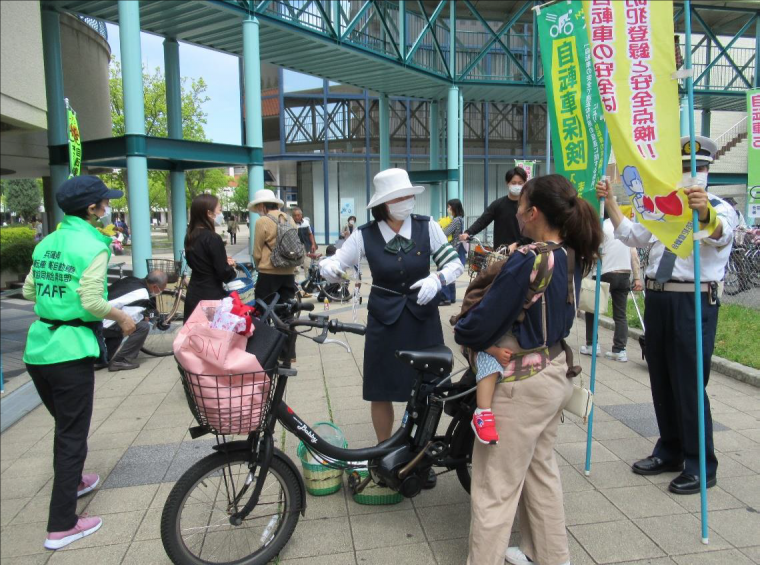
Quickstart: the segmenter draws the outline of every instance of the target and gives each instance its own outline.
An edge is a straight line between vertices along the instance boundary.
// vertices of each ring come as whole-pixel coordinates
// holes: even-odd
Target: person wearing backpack
[[[490,402],[491,421],[500,437],[499,445],[474,444],[472,457],[471,520],[468,565],[502,565],[505,559],[512,565],[542,564],[551,565],[569,564],[569,549],[564,516],[562,486],[554,449],[562,411],[571,397],[573,389],[571,378],[580,371],[573,364],[572,353],[565,342],[575,319],[575,308],[582,277],[595,265],[603,236],[598,215],[589,203],[581,199],[570,182],[559,174],[532,178],[524,186],[518,200],[517,218],[521,235],[537,242],[530,253],[522,247],[504,262],[479,300],[455,324],[455,341],[477,353],[478,373],[484,376],[496,375],[495,389]],[[519,502],[521,542],[519,547],[507,547]],[[551,279],[542,291],[534,283],[550,274]],[[545,266],[537,257],[551,259]]]
[[[275,292],[279,294],[278,302],[282,303],[294,298],[296,293],[295,272],[296,268],[303,263],[305,252],[304,246],[299,236],[297,227],[291,218],[279,209],[284,204],[270,189],[261,189],[254,194],[254,198],[248,205],[248,210],[260,215],[254,227],[253,257],[258,273],[255,289],[255,298],[268,301]],[[287,359],[293,364],[296,360],[295,340],[292,341]]]

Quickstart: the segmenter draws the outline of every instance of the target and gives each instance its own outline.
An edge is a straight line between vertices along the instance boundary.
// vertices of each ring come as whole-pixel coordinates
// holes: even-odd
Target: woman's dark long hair
[[[553,174],[533,178],[526,183],[522,189],[521,198],[526,198],[529,205],[534,206],[542,212],[550,226],[559,230],[564,243],[575,251],[581,263],[584,276],[595,266],[603,236],[599,215],[588,202],[580,198],[572,184],[564,176]]]
[[[462,202],[458,199],[452,199],[447,202],[447,207],[451,207],[454,217],[464,217],[464,212]]]
[[[186,248],[192,245],[200,230],[206,229],[215,232],[215,228],[213,220],[209,216],[209,211],[213,214],[219,202],[216,196],[209,194],[202,194],[195,197],[191,203],[189,223],[184,243]]]

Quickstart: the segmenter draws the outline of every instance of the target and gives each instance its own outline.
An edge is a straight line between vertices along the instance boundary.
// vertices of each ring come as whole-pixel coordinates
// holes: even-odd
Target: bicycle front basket
[[[263,371],[240,374],[212,375],[197,374],[186,371],[180,366],[183,385],[190,409],[199,425],[216,435],[246,434],[257,431],[264,422],[269,410],[277,377],[275,372],[270,375]]]
[[[146,259],[148,272],[156,270],[164,272],[167,275],[169,284],[175,284],[179,279],[182,262],[168,259]]]

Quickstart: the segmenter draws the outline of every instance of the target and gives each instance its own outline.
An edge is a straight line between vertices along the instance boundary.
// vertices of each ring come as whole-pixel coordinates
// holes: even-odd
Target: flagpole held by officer
[[[102,518],[76,515],[77,499],[95,489],[101,480],[97,474],[83,474],[94,398],[94,362],[105,359],[105,345],[102,333],[102,319],[117,321],[125,337],[136,331],[132,317],[108,304],[106,287],[111,238],[98,231],[95,225],[109,215],[109,199],[123,197],[123,191],[110,189],[96,176],[76,176],[64,182],[56,192],[56,201],[65,214],[57,229],[34,247],[32,267],[23,286],[24,297],[35,302],[35,314],[40,317],[29,328],[23,360],[43,403],[55,420],[53,451],[54,475],[44,548],[56,550],[95,532],[102,526]]]
[[[669,483],[669,490],[676,494],[695,494],[700,492],[698,420],[697,361],[694,339],[697,329],[695,314],[694,256],[679,258],[669,250],[642,225],[625,218],[610,191],[610,184],[606,181],[597,184],[597,197],[605,199],[605,207],[615,229],[615,237],[630,247],[646,247],[651,244],[650,261],[646,269],[645,324],[647,331],[646,359],[648,366],[654,406],[660,435],[651,455],[633,464],[633,472],[642,475],[656,475],[668,472],[681,473]],[[703,349],[704,385],[703,389],[707,488],[715,486],[718,463],[714,450],[712,421],[709,402],[705,389],[708,383],[724,276],[732,245],[737,219],[734,209],[722,199],[707,192],[708,171],[717,150],[714,141],[702,136],[695,137],[696,179],[692,179],[690,137],[681,137],[683,184],[689,207],[697,213],[699,221],[696,237],[700,239],[700,288]]]

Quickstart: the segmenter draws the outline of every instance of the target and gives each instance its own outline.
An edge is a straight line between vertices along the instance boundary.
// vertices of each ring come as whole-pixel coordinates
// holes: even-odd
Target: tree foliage
[[[205,93],[208,87],[202,77],[196,80],[183,77],[181,83],[182,130],[184,139],[198,141],[206,141],[204,126],[207,122],[207,114],[203,110],[203,104],[209,100]],[[166,99],[166,86],[164,76],[160,68],[156,68],[152,74],[143,70],[143,80],[146,136],[168,137],[168,119]],[[121,136],[125,134],[125,126],[123,102],[123,92],[120,62],[112,60],[110,70],[110,101],[114,136]],[[227,184],[226,175],[220,170],[204,170],[200,171],[187,171],[186,176],[188,203],[196,195],[202,192],[215,192]],[[148,171],[149,191],[149,202],[152,209],[167,208],[169,200],[169,176],[167,171],[154,171]],[[116,189],[125,190],[125,197],[110,201],[113,209],[120,212],[126,211],[128,206],[127,189],[127,169],[121,169],[101,176],[106,184]]]
[[[35,216],[39,216],[39,208],[42,202],[42,190],[41,186],[36,179],[11,179],[0,181],[0,185],[2,192],[3,200],[7,209],[14,213],[28,222]]]

